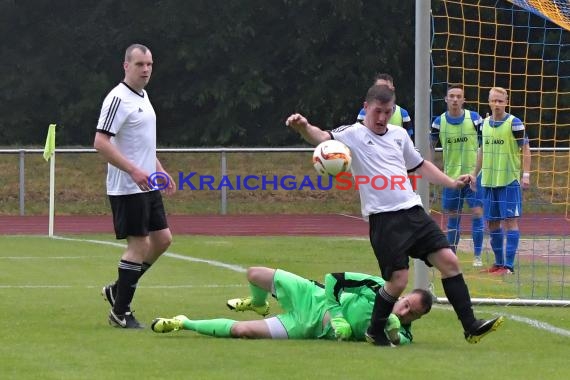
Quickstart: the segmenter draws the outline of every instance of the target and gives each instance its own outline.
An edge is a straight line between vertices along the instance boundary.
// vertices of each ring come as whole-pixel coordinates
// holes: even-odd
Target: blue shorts
[[[447,212],[454,212],[460,213],[463,208],[464,202],[466,199],[469,208],[479,207],[483,207],[483,193],[481,185],[481,176],[477,176],[477,191],[473,191],[470,186],[466,186],[461,189],[457,189],[443,188],[442,199],[442,203],[443,209]]]
[[[501,220],[519,217],[522,216],[522,197],[520,183],[516,180],[506,186],[493,188],[489,187],[483,187],[484,199],[484,216],[486,220]]]

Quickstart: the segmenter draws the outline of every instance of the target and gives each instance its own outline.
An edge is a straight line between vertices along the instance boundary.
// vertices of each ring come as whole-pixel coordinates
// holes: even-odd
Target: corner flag
[[[50,124],[49,127],[44,150],[43,155],[44,159],[50,162],[50,183],[49,206],[49,215],[48,236],[53,237],[54,226],[55,202],[55,130],[56,124]]]
[[[43,156],[46,161],[48,161],[55,151],[55,130],[56,124],[50,124],[49,127],[45,145]]]

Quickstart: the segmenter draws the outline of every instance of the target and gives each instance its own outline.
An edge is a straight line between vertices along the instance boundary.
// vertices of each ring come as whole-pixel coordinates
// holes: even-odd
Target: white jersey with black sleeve
[[[104,100],[97,126],[97,132],[104,133],[111,136],[111,141],[125,157],[138,167],[150,174],[156,172],[156,115],[145,90],[139,93],[123,82],[111,90]],[[108,170],[106,183],[108,195],[126,195],[142,192],[129,174],[108,163]]]
[[[332,138],[345,144],[350,148],[352,157],[351,171],[355,180],[360,177],[363,183],[367,177],[369,182],[359,186],[362,214],[366,220],[372,214],[408,209],[418,205],[422,205],[420,197],[413,190],[412,184],[408,178],[408,173],[418,168],[423,162],[423,158],[415,148],[406,130],[397,126],[389,125],[386,133],[382,135],[375,134],[360,122],[352,125],[342,126],[329,132]]]

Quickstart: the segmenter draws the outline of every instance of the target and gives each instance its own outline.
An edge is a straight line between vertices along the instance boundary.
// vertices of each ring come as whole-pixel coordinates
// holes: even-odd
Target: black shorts
[[[419,259],[425,262],[427,266],[432,266],[427,259],[428,255],[440,249],[450,247],[447,238],[440,228],[421,206],[416,206],[410,209],[369,215],[370,241],[382,273],[382,277],[389,281],[394,271],[409,268],[409,257]]]
[[[160,191],[151,191],[149,192],[115,196],[109,195],[113,216],[113,220],[116,237],[118,239],[124,239],[130,236],[148,236],[150,231],[156,231],[168,228],[168,225]]]

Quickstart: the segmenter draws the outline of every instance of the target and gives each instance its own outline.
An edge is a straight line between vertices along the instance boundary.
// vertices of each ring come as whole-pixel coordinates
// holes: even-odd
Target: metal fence
[[[255,153],[300,152],[312,152],[314,148],[158,148],[157,153],[218,153],[220,157],[220,167],[221,175],[224,176],[228,174],[227,167],[227,153]],[[0,149],[0,154],[7,154],[18,155],[19,159],[19,173],[18,182],[19,216],[25,215],[25,202],[26,194],[25,185],[26,181],[25,172],[26,154],[42,154],[44,149]],[[76,153],[87,154],[98,153],[94,148],[60,148],[55,150],[56,154],[60,153]],[[220,212],[223,216],[227,213],[228,197],[227,189],[223,187],[220,192]]]

